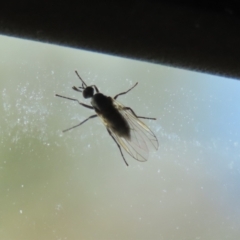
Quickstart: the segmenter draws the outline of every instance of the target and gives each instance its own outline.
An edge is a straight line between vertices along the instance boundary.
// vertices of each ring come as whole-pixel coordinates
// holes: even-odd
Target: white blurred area
[[[0,35],[0,91],[1,99],[0,110],[1,114],[0,123],[0,239],[5,240],[75,240],[82,239],[123,240],[144,240],[148,239],[169,240],[233,240],[240,239],[240,82],[236,80],[105,55],[8,37]],[[81,94],[71,90],[72,86],[81,86],[80,82],[74,72],[76,69],[88,85],[96,84],[103,94],[113,96],[130,88],[135,82],[139,82],[138,86],[126,95],[118,97],[120,102],[131,107],[139,116],[157,117],[157,121],[145,121],[155,133],[160,143],[159,150],[150,154],[149,161],[142,163],[125,154],[130,167],[126,167],[118,149],[99,119],[90,120],[80,127],[62,134],[63,130],[79,123],[94,113],[74,102],[55,97],[56,93],[90,103]]]

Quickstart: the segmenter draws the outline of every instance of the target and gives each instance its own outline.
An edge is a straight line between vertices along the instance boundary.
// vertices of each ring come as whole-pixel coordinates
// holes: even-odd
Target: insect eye
[[[85,88],[83,92],[83,96],[84,98],[88,98],[93,97],[94,91],[95,90],[91,87],[86,87],[88,88]]]

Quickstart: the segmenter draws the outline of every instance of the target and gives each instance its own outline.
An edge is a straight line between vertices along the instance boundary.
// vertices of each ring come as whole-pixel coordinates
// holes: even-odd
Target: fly
[[[63,131],[64,132],[68,131],[81,125],[90,119],[97,117],[101,119],[107,130],[109,134],[112,138],[118,147],[120,151],[122,157],[126,165],[128,166],[127,162],[121,149],[124,148],[128,154],[138,161],[142,162],[147,161],[148,157],[150,151],[158,149],[159,145],[158,141],[156,137],[146,124],[139,119],[145,119],[156,120],[156,118],[152,118],[137,116],[133,110],[129,107],[127,107],[116,101],[119,96],[127,93],[133,89],[138,83],[138,82],[132,87],[128,90],[124,92],[117,94],[114,98],[106,96],[99,91],[96,85],[92,85],[88,86],[87,85],[80,76],[76,70],[75,72],[82,83],[82,87],[72,87],[72,89],[78,92],[82,92],[84,98],[91,98],[91,105],[85,104],[76,99],[67,97],[60,95],[56,94],[56,96],[66,99],[78,102],[82,106],[94,110],[96,114],[90,116],[86,119],[78,124]]]

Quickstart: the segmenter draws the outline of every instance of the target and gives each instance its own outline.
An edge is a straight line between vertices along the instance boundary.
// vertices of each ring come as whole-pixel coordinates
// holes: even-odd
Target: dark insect
[[[96,114],[89,117],[80,123],[74,126],[63,131],[65,132],[81,125],[90,119],[97,117],[100,117],[108,132],[113,139],[117,145],[119,149],[123,159],[127,166],[128,166],[122,151],[121,147],[123,147],[129,155],[130,155],[135,159],[142,162],[147,161],[149,152],[153,150],[157,150],[159,145],[156,137],[152,131],[148,128],[146,124],[139,120],[139,118],[146,119],[156,120],[156,118],[152,118],[137,116],[133,110],[129,107],[126,107],[116,101],[117,97],[118,97],[127,93],[135,87],[139,83],[137,83],[127,91],[117,94],[114,98],[104,95],[100,93],[96,85],[87,86],[87,85],[80,76],[77,71],[75,71],[82,83],[82,86],[77,88],[74,85],[73,90],[83,93],[83,98],[91,98],[91,104],[92,106],[82,103],[76,99],[63,96],[56,94],[56,96],[77,102],[81,105],[87,108],[95,110]]]

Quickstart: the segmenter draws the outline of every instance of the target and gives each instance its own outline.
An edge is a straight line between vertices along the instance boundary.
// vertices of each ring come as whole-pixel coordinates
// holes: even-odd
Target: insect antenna
[[[87,87],[87,85],[80,76],[76,70],[75,72],[78,77],[82,82],[82,88],[85,89],[83,88]]]
[[[79,92],[83,92],[82,87],[78,87],[78,88],[74,86],[73,85],[72,89]]]
[[[85,89],[86,89],[87,85],[85,88],[84,84],[86,85],[85,82],[82,82],[82,86],[80,87],[73,86],[72,89],[79,92],[83,92],[84,90]],[[78,73],[76,72],[79,77],[80,77]],[[83,81],[81,78],[80,79]]]

